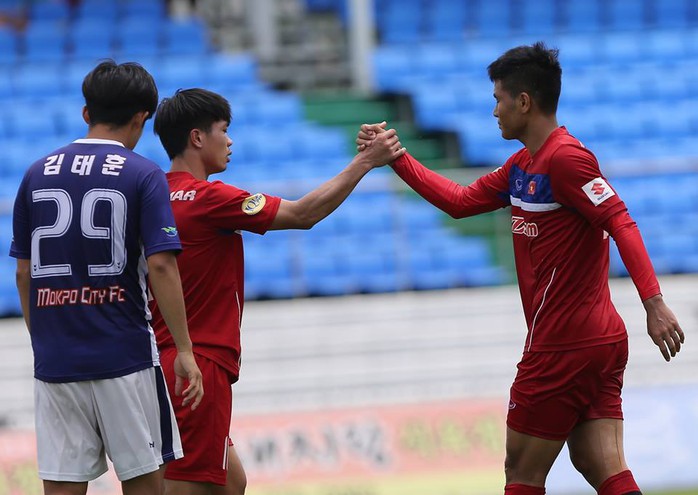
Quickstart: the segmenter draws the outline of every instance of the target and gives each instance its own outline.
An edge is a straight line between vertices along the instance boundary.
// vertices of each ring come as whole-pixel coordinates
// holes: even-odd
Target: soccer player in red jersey
[[[154,127],[172,163],[167,175],[172,206],[183,249],[177,260],[181,276],[190,333],[207,392],[200,407],[194,411],[174,404],[186,457],[167,466],[165,473],[166,495],[228,494],[239,495],[245,492],[246,476],[229,438],[232,407],[232,384],[238,380],[240,353],[240,328],[244,298],[244,271],[242,230],[263,234],[268,230],[309,229],[336,209],[369,170],[397,159],[404,151],[394,130],[384,132],[369,152],[359,153],[341,173],[294,202],[262,193],[253,194],[219,181],[208,182],[209,176],[226,170],[232,143],[227,131],[231,118],[230,104],[221,95],[202,89],[187,89],[163,100],[157,110]],[[155,301],[153,307],[153,323],[163,362],[168,363],[175,355],[173,343]],[[175,379],[171,373],[165,373],[168,383]]]
[[[506,477],[505,495],[544,495],[546,476],[566,441],[573,465],[601,495],[636,495],[641,494],[624,459],[621,391],[628,355],[627,330],[611,301],[608,283],[609,257],[609,235],[613,237],[647,313],[647,332],[668,362],[680,349],[685,337],[672,311],[667,307],[639,232],[621,199],[601,173],[595,156],[557,123],[556,112],[561,86],[561,70],[556,51],[549,49],[542,43],[510,49],[488,67],[496,101],[494,110],[503,138],[520,140],[524,147],[497,169],[465,187],[429,170],[407,153],[392,164],[396,173],[424,198],[456,219],[511,206],[514,250],[520,292],[528,328],[523,355],[511,390],[507,426],[505,471]],[[356,142],[360,150],[371,148],[371,140],[382,133],[382,125],[363,125]]]

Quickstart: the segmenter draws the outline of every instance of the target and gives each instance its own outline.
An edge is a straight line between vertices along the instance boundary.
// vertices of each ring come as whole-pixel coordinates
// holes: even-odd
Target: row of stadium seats
[[[653,85],[671,81],[676,74],[681,81],[683,74],[695,66],[695,61],[698,56],[698,28],[680,30],[652,30],[628,33],[608,32],[596,35],[571,34],[540,37],[550,46],[560,49],[560,59],[566,74],[570,72],[577,72],[598,78],[613,76],[613,68],[621,65],[629,69],[629,73],[623,73],[633,79],[643,78]],[[527,44],[537,41],[535,37],[507,38],[475,40],[458,43],[423,43],[407,48],[401,45],[381,45],[374,54],[374,64],[376,71],[376,82],[384,89],[398,89],[421,77],[441,78],[459,76],[486,79],[486,67],[508,49],[521,44]],[[667,69],[673,71],[665,75],[655,68]],[[689,73],[695,78],[695,70]]]
[[[221,91],[235,93],[264,89],[267,85],[257,78],[257,62],[250,54],[229,55],[218,52],[199,56],[175,55],[156,57],[117,57],[118,62],[137,61],[147,69],[154,76],[161,94],[165,96],[178,88],[195,87],[203,85]],[[82,100],[81,87],[83,78],[96,64],[100,56],[92,60],[87,60],[64,62],[56,61],[40,63],[22,63],[11,66],[0,72],[0,99],[4,106],[16,104],[21,106],[25,101],[35,102],[60,98],[59,106],[67,99],[69,104],[75,99]],[[46,103],[51,106],[51,100]]]
[[[639,30],[651,28],[680,28],[698,25],[698,9],[695,3],[688,0],[467,0],[460,1],[443,0],[385,0],[374,3],[376,23],[383,43],[411,43],[429,41],[459,41],[469,38],[531,34],[541,35],[557,32],[598,32],[606,30]],[[331,10],[338,12],[346,21],[347,15],[347,4],[345,0],[306,0],[306,7],[311,11]]]
[[[143,18],[154,19],[163,18],[166,14],[165,3],[161,0],[122,0],[114,1],[92,0],[81,0],[77,2],[73,2],[62,0],[32,0],[28,2],[24,0],[0,0],[0,9],[4,12],[19,15],[26,15],[30,22],[49,20],[84,19],[98,20],[103,19],[110,21],[121,18]]]
[[[698,70],[698,29],[650,31],[641,34],[646,46],[656,48],[645,50],[645,58],[639,58],[641,39],[638,33],[608,33],[601,35],[563,35],[551,37],[548,44],[561,47],[561,62],[563,66],[563,82],[558,121],[605,158],[638,158],[668,156],[692,157],[698,155]],[[425,129],[454,131],[459,135],[464,162],[476,165],[500,162],[519,147],[518,143],[502,143],[493,116],[492,84],[486,74],[486,66],[513,45],[534,41],[515,39],[499,40],[483,39],[461,44],[422,44],[416,48],[393,45],[381,46],[376,50],[373,61],[376,84],[381,91],[409,94],[412,98],[417,122]],[[621,48],[608,40],[633,40],[633,49]]]
[[[210,49],[206,31],[203,23],[196,19],[151,21],[146,18],[125,19],[114,26],[105,19],[98,21],[80,22],[48,20],[32,22],[22,34],[8,28],[0,28],[0,64],[10,64],[18,62],[35,62],[88,59],[112,56],[126,57],[183,54],[199,55],[207,53]]]

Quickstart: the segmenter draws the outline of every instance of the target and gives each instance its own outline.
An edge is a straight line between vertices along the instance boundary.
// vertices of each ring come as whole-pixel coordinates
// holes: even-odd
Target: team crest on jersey
[[[532,180],[531,180],[528,185],[527,194],[530,195],[534,195],[536,191],[536,182]]]
[[[257,193],[246,198],[242,203],[241,209],[245,214],[250,215],[254,215],[263,209],[266,203],[266,198],[262,193]]]
[[[615,192],[613,190],[603,178],[599,177],[590,181],[581,188],[595,206],[598,206],[609,198],[615,196]]]

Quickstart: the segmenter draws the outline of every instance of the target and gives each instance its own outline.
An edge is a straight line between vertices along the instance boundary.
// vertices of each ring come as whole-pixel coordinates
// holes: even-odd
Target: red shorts
[[[576,425],[587,420],[604,418],[623,419],[621,404],[621,393],[624,372],[628,358],[628,344],[627,339],[620,342],[567,351],[537,352],[526,352],[518,366],[518,372],[511,388],[507,426],[518,432],[550,440],[565,440]]]
[[[219,485],[226,485],[228,449],[232,444],[229,437],[232,409],[232,390],[230,376],[225,369],[203,356],[196,354],[196,361],[203,375],[204,397],[196,410],[192,411],[190,406],[182,407],[182,398],[174,396],[175,378],[173,364],[177,353],[175,348],[167,348],[160,352],[161,363],[171,397],[181,437],[185,457],[166,464],[165,478],[173,480],[213,483]]]

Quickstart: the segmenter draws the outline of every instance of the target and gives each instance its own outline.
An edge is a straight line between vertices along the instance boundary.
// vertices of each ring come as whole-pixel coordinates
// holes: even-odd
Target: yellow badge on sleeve
[[[241,209],[245,214],[250,215],[254,215],[263,209],[266,203],[266,198],[262,193],[257,193],[246,198],[242,203]]]

